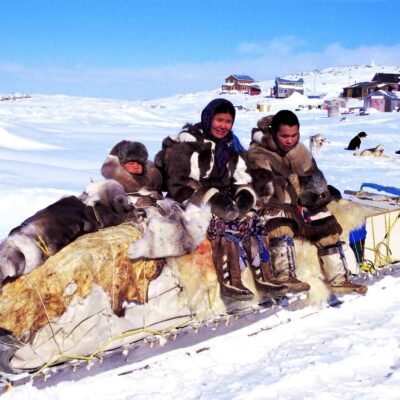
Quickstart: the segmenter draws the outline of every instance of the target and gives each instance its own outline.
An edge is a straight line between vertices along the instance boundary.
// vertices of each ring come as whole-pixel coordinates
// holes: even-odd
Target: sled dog
[[[329,143],[329,142],[325,136],[321,134],[315,134],[317,135],[310,136],[309,139],[309,149],[312,154],[320,155],[321,150],[324,143]]]
[[[360,148],[362,140],[367,137],[367,136],[366,132],[359,132],[356,136],[351,139],[346,150],[357,150]]]
[[[362,151],[361,153],[354,153],[354,155],[365,156],[370,156],[379,157],[388,158],[388,156],[384,155],[384,146],[380,144],[374,148],[367,149]]]

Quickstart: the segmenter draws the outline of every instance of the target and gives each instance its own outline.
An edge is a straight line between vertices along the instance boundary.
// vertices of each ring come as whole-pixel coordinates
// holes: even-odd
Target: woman
[[[180,203],[209,204],[212,212],[218,219],[218,224],[211,224],[215,227],[226,224],[230,226],[244,217],[256,203],[256,195],[252,187],[251,178],[242,155],[245,151],[232,131],[235,118],[235,109],[232,103],[224,99],[214,99],[202,110],[200,122],[195,124],[186,124],[178,135],[164,139],[161,151],[157,154],[155,162],[162,172],[167,196]],[[253,293],[242,284],[239,257],[243,248],[234,237],[228,236],[222,229],[214,229],[212,236],[213,258],[220,284],[222,294],[226,297],[235,299],[246,300],[253,298]],[[271,286],[261,276],[258,287],[267,291]],[[268,276],[268,266],[264,266],[265,271],[263,277]],[[227,263],[225,255],[229,258]]]

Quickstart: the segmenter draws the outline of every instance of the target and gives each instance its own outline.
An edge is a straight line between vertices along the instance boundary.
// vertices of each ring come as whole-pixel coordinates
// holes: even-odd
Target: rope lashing
[[[35,241],[35,243],[40,250],[48,257],[49,257],[52,255],[47,245],[41,236],[39,234],[38,239],[38,241]]]

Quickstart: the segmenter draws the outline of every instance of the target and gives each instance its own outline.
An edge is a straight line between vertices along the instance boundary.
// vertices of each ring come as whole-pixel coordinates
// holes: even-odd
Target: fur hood
[[[148,158],[148,153],[146,147],[142,143],[124,140],[118,143],[114,146],[110,152],[110,155],[117,156],[121,164],[126,164],[124,163],[135,161],[143,165],[145,165]]]
[[[146,148],[142,143],[123,140],[115,145],[101,167],[101,174],[107,179],[113,179],[120,183],[127,193],[134,193],[142,191],[156,192],[161,193],[162,179],[161,174],[151,161],[148,160],[148,153]],[[123,166],[123,164],[130,161],[135,161],[139,163],[143,166],[143,173],[139,175],[129,173]]]
[[[267,149],[282,155],[286,154],[278,147],[278,146],[272,133],[271,126],[272,120],[275,115],[269,115],[260,119],[257,123],[257,127],[252,129],[251,136],[251,144],[255,143]]]

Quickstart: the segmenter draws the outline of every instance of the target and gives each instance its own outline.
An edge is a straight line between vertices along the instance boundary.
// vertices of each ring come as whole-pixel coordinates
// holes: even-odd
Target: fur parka
[[[252,129],[252,141],[246,158],[253,180],[253,186],[260,199],[260,205],[263,209],[262,213],[267,213],[272,217],[268,224],[271,230],[281,225],[288,225],[301,236],[316,242],[327,236],[340,234],[342,230],[333,215],[326,210],[326,205],[330,202],[331,198],[324,175],[317,165],[312,155],[302,143],[298,142],[292,150],[285,152],[279,148],[270,126],[273,116],[265,117],[258,121],[257,128]],[[297,210],[298,205],[306,207],[310,213],[311,224],[307,224]]]
[[[240,191],[246,189],[252,194],[255,202],[256,196],[251,184],[252,179],[243,157],[233,150],[233,140],[228,142],[230,157],[224,173],[220,174],[215,158],[216,142],[205,136],[199,125],[187,124],[178,135],[168,137],[162,141],[162,150],[155,156],[155,164],[163,173],[164,190],[168,192],[167,196],[180,203],[188,201],[198,205],[207,202],[214,194],[219,193],[233,198]]]
[[[296,205],[303,192],[307,189],[312,189],[319,194],[325,193],[328,197],[327,188],[327,184],[323,174],[308,149],[300,141],[290,152],[283,152],[278,146],[270,128],[270,124],[273,116],[267,116],[258,121],[257,128],[252,129],[252,141],[247,156],[247,160],[253,180],[253,184],[256,191],[259,196],[263,197],[266,203],[270,200],[288,204]],[[328,203],[330,199],[325,202]]]
[[[119,182],[124,188],[127,193],[134,193],[145,190],[146,191],[161,193],[162,181],[161,174],[152,161],[148,161],[148,154],[144,145],[138,142],[133,142],[124,140],[115,145],[101,167],[101,174],[107,179],[113,179]],[[143,166],[143,173],[140,175],[129,173],[123,166],[123,164],[130,161],[135,161],[139,163]]]

